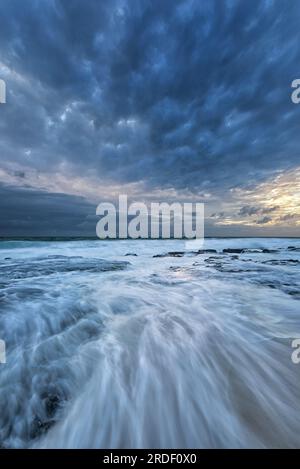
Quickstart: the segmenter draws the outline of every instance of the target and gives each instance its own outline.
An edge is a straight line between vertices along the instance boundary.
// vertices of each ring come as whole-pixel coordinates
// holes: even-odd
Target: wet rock
[[[48,417],[50,418],[54,417],[55,414],[60,406],[61,400],[58,395],[48,395],[45,401],[45,409]]]
[[[104,259],[96,258],[65,257],[67,258],[53,259],[32,259],[25,262],[21,260],[16,261],[13,265],[8,264],[4,264],[0,273],[0,283],[5,279],[14,280],[26,278],[30,278],[50,275],[59,273],[78,272],[84,272],[97,273],[118,270],[124,270],[131,264],[127,261],[109,261]]]
[[[299,260],[293,259],[272,259],[271,260],[267,260],[262,262],[262,264],[269,265],[298,265],[300,262]]]
[[[238,254],[239,254],[245,251],[244,249],[240,248],[225,248],[227,249],[223,249],[223,253]]]
[[[82,258],[82,256],[73,256],[57,255],[47,255],[47,259],[58,260],[74,259],[78,258]],[[43,260],[42,256],[40,259],[41,260]]]
[[[30,439],[34,439],[39,437],[45,433],[54,425],[55,421],[51,420],[43,421],[37,417],[35,417],[31,425],[30,432]]]
[[[275,253],[279,251],[274,249],[260,248],[225,248],[227,249],[223,249],[223,253],[227,253],[231,254],[232,253],[237,254],[246,253],[250,254],[267,253]]]
[[[204,254],[210,254],[217,253],[217,250],[213,249],[202,249],[198,250],[195,254],[197,255]]]
[[[64,399],[58,394],[54,393],[46,394],[41,396],[43,400],[44,408],[43,417],[39,416],[35,416],[31,424],[30,431],[30,438],[33,439],[40,437],[41,435],[45,433],[54,425],[57,420],[55,416],[61,406]]]
[[[183,257],[185,253],[186,252],[178,251],[173,251],[175,252],[170,252],[163,254],[161,254],[153,255],[153,258],[157,258],[170,257]]]
[[[212,256],[214,257],[211,257],[204,259],[204,263],[205,262],[210,264],[219,263],[223,260],[223,258]]]
[[[170,271],[179,272],[183,271],[184,270],[180,267],[174,266],[170,266],[169,269]]]
[[[298,290],[294,290],[290,291],[287,293],[295,298],[298,298],[296,299],[300,298],[300,291]]]

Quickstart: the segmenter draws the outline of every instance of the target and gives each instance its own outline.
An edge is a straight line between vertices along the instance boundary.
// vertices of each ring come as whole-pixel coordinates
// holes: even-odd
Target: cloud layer
[[[224,200],[230,205],[232,190],[246,191],[275,178],[276,174],[292,171],[299,166],[299,135],[300,107],[291,102],[291,82],[300,75],[300,2],[290,2],[288,6],[278,0],[254,0],[250,2],[229,0],[173,1],[74,0],[70,1],[50,0],[26,2],[19,0],[3,0],[0,5],[0,75],[7,83],[7,104],[0,107],[0,163],[4,174],[14,174],[24,181],[11,186],[7,195],[14,201],[11,191],[19,191],[29,185],[38,191],[40,186],[32,182],[32,172],[50,182],[43,187],[56,207],[59,189],[70,197],[80,195],[73,183],[83,176],[86,185],[98,183],[109,195],[112,186],[121,190],[139,184],[141,196],[159,192],[168,199],[169,192],[194,194],[197,200],[209,199],[208,214],[221,213]],[[274,218],[263,208],[244,201],[235,209],[241,217],[258,215],[257,224],[266,225]],[[69,213],[69,199],[61,198],[61,209]],[[92,201],[91,192],[82,186],[82,196]],[[63,176],[65,183],[53,193],[54,180],[59,184]],[[29,196],[27,209],[30,217],[31,204]],[[293,216],[286,225],[287,235]]]

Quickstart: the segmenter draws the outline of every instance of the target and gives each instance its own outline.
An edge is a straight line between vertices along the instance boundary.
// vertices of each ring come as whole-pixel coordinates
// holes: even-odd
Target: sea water
[[[7,448],[200,448],[300,447],[300,365],[292,362],[292,341],[300,335],[300,239],[206,239],[201,252],[186,251],[183,240],[66,241],[0,241],[0,340],[5,341],[6,363],[0,364],[0,446]]]

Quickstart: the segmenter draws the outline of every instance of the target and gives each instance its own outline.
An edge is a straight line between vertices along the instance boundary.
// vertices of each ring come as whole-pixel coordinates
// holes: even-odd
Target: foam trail
[[[300,336],[299,293],[298,243],[293,251],[284,245],[277,253],[263,253],[258,247],[278,248],[278,240],[265,240],[263,247],[260,240],[231,240],[240,246],[245,243],[257,252],[245,252],[237,256],[221,252],[229,243],[210,240],[206,248],[216,248],[218,254],[196,255],[189,253],[181,258],[164,257],[152,258],[157,254],[173,249],[179,251],[175,242],[135,243],[131,242],[114,243],[110,251],[96,253],[94,243],[64,244],[64,254],[72,246],[72,259],[61,257],[62,244],[28,248],[28,259],[23,246],[6,250],[13,258],[3,262],[1,300],[0,331],[7,340],[7,364],[0,368],[1,399],[0,408],[1,431],[0,438],[3,447],[68,448],[145,448],[299,447],[299,422],[298,413],[300,402],[299,369],[291,360],[293,338]],[[18,275],[24,267],[24,258],[28,267],[27,276]],[[126,252],[136,252],[138,257],[125,257]]]

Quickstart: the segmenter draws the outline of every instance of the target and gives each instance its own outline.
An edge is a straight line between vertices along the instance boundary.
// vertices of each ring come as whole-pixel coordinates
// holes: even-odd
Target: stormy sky
[[[300,106],[291,101],[291,82],[300,76],[300,1],[262,0],[126,0],[0,0],[0,78],[6,81],[7,103],[0,106],[0,236],[95,235],[97,203],[108,200],[113,201],[121,194],[127,194],[131,201],[205,202],[206,236],[300,236],[300,161],[299,154],[300,132]]]

